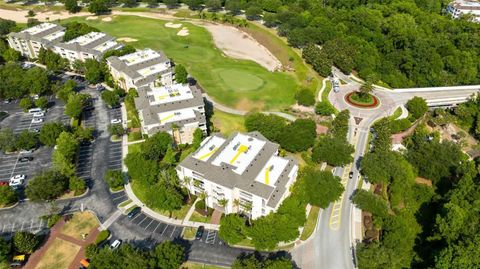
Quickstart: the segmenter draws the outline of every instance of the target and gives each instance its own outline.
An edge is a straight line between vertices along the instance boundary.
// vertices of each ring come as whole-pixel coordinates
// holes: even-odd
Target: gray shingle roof
[[[277,153],[279,145],[269,141],[258,132],[250,132],[248,135],[267,142],[242,174],[240,175],[232,171],[232,166],[226,163],[222,163],[219,167],[211,163],[226,147],[235,137],[236,133],[229,137],[211,157],[206,161],[199,160],[193,157],[196,152],[191,154],[180,163],[179,166],[195,171],[197,173],[202,174],[204,178],[217,184],[231,189],[236,188],[266,199],[269,207],[275,208],[279,203],[286,190],[286,185],[289,179],[288,175],[297,163],[294,159],[288,158],[289,162],[277,180],[274,187],[256,181],[255,178],[261,171],[271,157]]]
[[[106,51],[102,52],[93,49],[96,47],[111,40],[114,40],[115,38],[107,34],[104,35],[104,36],[93,41],[87,44],[82,46],[78,42],[70,43],[64,43],[62,42],[55,45],[58,47],[63,48],[67,50],[70,50],[78,52],[83,52],[87,53],[92,54],[98,57],[99,56],[106,52]],[[110,50],[114,50],[120,48],[122,45],[118,43],[118,44],[110,49]]]
[[[43,37],[45,37],[53,33],[66,30],[65,29],[65,27],[59,25],[56,25],[56,26],[45,30],[35,34],[27,33],[29,32],[12,32],[7,35],[10,36],[15,37],[17,38],[27,40],[37,41],[47,46],[54,43],[59,42],[61,39],[58,38],[54,40],[48,40]]]

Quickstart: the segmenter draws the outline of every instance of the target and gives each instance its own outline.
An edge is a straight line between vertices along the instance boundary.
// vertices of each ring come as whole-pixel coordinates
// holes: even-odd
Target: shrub
[[[335,113],[335,110],[333,106],[329,103],[325,101],[324,101],[317,103],[317,105],[315,107],[315,113],[319,115],[326,116],[330,116],[330,115]]]
[[[103,230],[98,233],[100,234],[98,234],[94,244],[98,246],[100,244],[106,240],[107,240],[110,235],[110,234],[109,230]],[[88,255],[87,256],[88,258]]]
[[[399,133],[406,130],[407,129],[411,126],[411,124],[410,120],[406,119],[401,119],[399,120],[395,120],[390,122],[389,125],[390,131],[393,133]]]
[[[315,99],[314,95],[311,90],[304,88],[302,89],[301,89],[296,93],[295,98],[296,99],[298,104],[300,105],[307,106],[311,106],[315,104]]]
[[[123,187],[124,181],[123,173],[120,171],[112,170],[108,170],[106,174],[105,175],[105,180],[108,185],[111,189],[117,189],[121,187]]]
[[[205,200],[202,200],[198,201],[195,205],[195,209],[198,211],[205,210],[206,206]]]
[[[46,218],[48,227],[50,228],[54,226],[61,218],[61,215],[57,214],[53,214],[55,215],[51,215]]]
[[[29,254],[33,253],[39,244],[40,242],[40,238],[31,233],[27,232],[16,232],[13,238],[13,243],[15,248],[17,252],[25,254]]]
[[[17,201],[18,199],[16,192],[9,186],[0,186],[0,207],[3,206],[11,204]]]

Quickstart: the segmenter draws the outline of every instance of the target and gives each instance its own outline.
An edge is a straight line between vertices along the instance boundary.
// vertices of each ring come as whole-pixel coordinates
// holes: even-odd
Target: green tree
[[[106,13],[110,11],[109,7],[107,6],[107,2],[104,0],[95,0],[91,1],[89,6],[88,9],[89,12],[94,14],[96,15],[100,15]]]
[[[56,141],[56,152],[58,152],[71,162],[73,162],[79,146],[79,142],[73,134],[63,131],[65,132],[60,133],[60,134]]]
[[[14,236],[13,237],[13,243],[14,247],[17,252],[25,254],[29,254],[33,253],[35,249],[39,246],[40,242],[40,238],[31,233],[27,232],[16,232]]]
[[[335,108],[327,101],[321,101],[323,102],[318,102],[315,107],[315,113],[319,115],[325,116],[329,116],[335,113]]]
[[[186,261],[185,251],[184,247],[178,244],[174,243],[170,241],[166,241],[156,246],[152,254],[152,255],[156,260],[156,267],[164,269],[175,269],[179,268],[181,264]]]
[[[94,59],[87,59],[84,64],[85,70],[85,78],[90,84],[98,83],[104,80],[106,72],[105,70],[104,63],[102,63]],[[93,0],[96,1],[101,1],[99,0]],[[91,5],[94,3],[90,4]]]
[[[279,138],[280,145],[285,149],[291,152],[297,152],[306,150],[312,146],[316,137],[316,125],[314,121],[309,119],[298,119],[288,125],[283,129]]]
[[[44,109],[44,110],[48,108],[49,101],[48,100],[45,96],[42,96],[38,98],[35,102],[35,106],[39,108]]]
[[[295,97],[299,105],[308,106],[313,106],[315,103],[315,99],[314,95],[311,90],[306,88],[302,88],[296,93]]]
[[[227,10],[234,15],[238,15],[241,10],[241,4],[240,0],[226,0],[225,3],[225,9]]]
[[[179,1],[177,0],[164,0],[163,2],[168,8],[172,8],[176,7],[179,3]]]
[[[125,130],[122,125],[123,124],[110,124],[107,129],[110,134],[113,135],[120,137],[125,134]]]
[[[16,202],[18,199],[16,192],[9,186],[3,185],[5,186],[0,186],[0,206],[5,206]],[[2,259],[0,254],[0,264]],[[1,249],[1,241],[0,243],[0,251]]]
[[[72,21],[65,24],[65,34],[63,37],[63,41],[66,42],[76,38],[87,34],[91,32],[101,32],[98,29],[93,27],[86,23],[74,21]]]
[[[181,84],[187,83],[188,74],[184,66],[179,64],[175,66],[175,81],[178,83],[183,83]]]
[[[21,99],[19,105],[23,110],[25,112],[26,112],[31,108],[35,105],[34,104],[30,97],[26,97]]]
[[[21,54],[13,49],[11,48],[9,48],[3,52],[2,56],[5,61],[10,62],[16,62],[20,60]]]
[[[65,9],[71,13],[76,13],[80,11],[81,9],[82,8],[78,5],[77,0],[65,0]]]
[[[200,7],[204,4],[204,0],[183,0],[184,3],[192,10],[197,10],[202,8]]]
[[[17,136],[16,143],[16,148],[19,149],[29,150],[37,147],[39,142],[37,133],[31,132],[27,131],[29,130],[24,130]]]
[[[278,142],[281,136],[283,130],[287,124],[285,119],[273,114],[267,115],[260,113],[251,113],[246,116],[245,121],[245,126],[248,132],[258,131],[264,136],[268,139],[274,141]]]
[[[15,150],[16,148],[16,138],[14,134],[12,129],[8,128],[4,128],[0,129],[0,150],[4,151],[5,152],[10,152]]]
[[[407,102],[406,107],[410,114],[412,118],[416,120],[417,119],[424,115],[428,110],[428,106],[425,99],[424,98],[415,96]]]
[[[85,192],[86,188],[86,184],[84,180],[76,176],[72,176],[71,178],[70,176],[68,188],[69,190],[74,192],[75,195],[79,195]]]
[[[164,132],[159,132],[150,137],[146,139],[144,143],[141,144],[143,155],[144,153],[145,158],[152,160],[156,160],[158,161],[162,159],[165,155],[168,149],[173,143],[173,139],[168,133]]]
[[[353,203],[359,208],[365,211],[367,211],[375,215],[375,216],[384,217],[388,214],[388,206],[385,200],[378,196],[370,192],[361,189],[356,191],[356,192],[352,199]]]
[[[344,110],[338,113],[338,114],[332,123],[332,127],[330,131],[330,133],[333,137],[340,138],[344,138],[346,139],[348,132],[349,125],[348,125],[350,117],[350,114],[348,110]]]
[[[108,185],[111,189],[116,189],[123,186],[124,184],[124,177],[122,172],[117,170],[108,170],[105,175],[105,180]]]
[[[68,101],[69,96],[75,93],[74,90],[77,86],[77,83],[73,80],[67,80],[59,89],[56,93],[56,96],[64,102],[67,103]]]
[[[3,19],[0,19],[0,35],[3,36],[9,33],[15,29],[16,28],[16,24],[14,21],[5,19],[1,18]]]
[[[312,154],[312,160],[319,162],[325,162],[332,166],[343,166],[353,161],[354,147],[344,139],[327,136],[322,136],[319,140],[317,144],[313,147]]]
[[[155,184],[157,181],[157,177],[159,170],[158,164],[156,160],[151,160],[145,159],[142,153],[136,152],[138,153],[128,153],[124,161],[128,169],[128,173],[132,180],[137,180],[145,182],[149,184]]]
[[[86,106],[87,102],[90,98],[91,97],[87,94],[71,94],[68,98],[67,105],[66,103],[65,110],[65,115],[66,115],[71,118],[75,119],[79,119],[83,110],[84,107]]]
[[[322,76],[327,77],[331,74],[331,69],[333,65],[333,62],[330,57],[326,54],[324,50],[322,50],[314,44],[309,43],[302,51],[302,56],[307,63],[311,64],[314,70]]]
[[[51,170],[49,171],[45,171],[41,173],[35,177],[31,180],[29,182],[25,190],[26,195],[30,200],[34,202],[45,201],[49,201],[54,199],[58,197],[64,193],[68,189],[69,185],[69,179],[63,175],[56,171]]]
[[[38,56],[38,62],[45,65],[49,71],[57,72],[62,70],[66,68],[68,64],[68,61],[57,54],[50,50],[46,50],[42,47],[39,51]]]
[[[48,76],[47,71],[42,68],[38,67],[33,67],[26,71],[24,79],[26,84],[28,85],[30,95],[31,94],[36,94],[40,95],[44,94],[48,91],[50,90],[50,81]]]
[[[251,5],[245,10],[245,14],[248,20],[256,20],[259,18],[263,11],[262,12],[262,8],[256,5]]]
[[[229,214],[220,219],[220,224],[219,237],[224,241],[231,245],[234,245],[246,238],[245,237],[246,230],[245,219],[238,215],[234,214]]]
[[[114,107],[118,107],[120,103],[120,96],[114,92],[112,91],[106,90],[102,92],[101,97],[104,102],[111,108]]]
[[[207,0],[205,3],[205,5],[209,10],[214,11],[214,12],[220,10],[222,6],[222,2],[219,0]]]
[[[335,176],[330,172],[324,171],[320,171],[312,169],[308,169],[301,178],[304,180],[304,192],[305,192],[307,201],[311,204],[323,208],[327,208],[330,203],[338,199],[343,192],[344,188],[339,177]]]
[[[5,266],[5,268],[7,268],[6,266],[8,266],[8,262],[11,260],[12,252],[12,245],[10,240],[6,240],[5,238],[1,237],[0,240],[0,264],[1,266]]]

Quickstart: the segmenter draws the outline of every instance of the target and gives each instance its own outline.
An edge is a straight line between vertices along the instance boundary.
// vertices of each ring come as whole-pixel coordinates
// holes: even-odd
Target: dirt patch
[[[63,240],[59,238],[55,238],[53,243],[44,254],[36,268],[37,269],[43,269],[58,268],[60,269],[65,268],[69,268],[69,266],[74,259],[76,255],[79,251],[81,247],[73,243]]]
[[[169,22],[165,24],[165,27],[178,29],[179,28],[183,25],[179,23],[177,24],[170,22]]]
[[[188,28],[185,27],[181,29],[177,34],[179,36],[187,36],[189,35],[189,31]]]
[[[61,231],[64,234],[72,237],[79,240],[83,240],[84,239],[82,235],[86,235],[98,224],[96,219],[92,213],[86,211],[84,212],[80,212],[73,214],[71,218],[66,220],[66,224],[64,226]]]
[[[101,19],[103,20],[101,21],[108,22],[112,21],[112,17],[105,17]]]
[[[417,177],[415,180],[416,183],[418,184],[425,185],[430,187],[432,186],[432,182],[431,180],[420,177]]]
[[[262,102],[254,102],[248,99],[244,98],[243,98],[236,104],[235,108],[242,111],[263,110],[264,106],[264,103]]]
[[[123,38],[118,38],[117,41],[130,42],[135,42],[139,40],[133,38],[127,37],[121,37]]]
[[[87,20],[96,20],[99,18],[95,16],[90,16],[85,19]]]
[[[251,60],[256,62],[270,71],[280,70],[282,66],[280,62],[269,50],[259,43],[252,37],[248,34],[234,27],[225,25],[208,23],[203,23],[202,26],[206,28],[212,35],[216,46],[226,55],[233,58]]]

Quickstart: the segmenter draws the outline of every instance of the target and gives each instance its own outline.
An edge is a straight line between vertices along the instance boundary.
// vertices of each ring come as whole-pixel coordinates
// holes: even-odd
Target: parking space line
[[[159,221],[157,225],[153,231],[152,233],[155,233],[158,227],[160,226],[161,222]]]
[[[142,215],[144,214],[139,214],[132,219],[131,220],[132,222],[137,218]]]
[[[164,229],[161,234],[162,236],[165,231],[169,226],[167,223]]]
[[[151,224],[154,220],[155,219],[151,219],[151,222],[143,229],[147,230],[147,229]]]
[[[172,237],[174,232],[177,227],[178,226],[173,226],[174,228],[170,236],[171,237]]]
[[[141,224],[142,223],[148,218],[145,214],[145,218],[138,223],[137,225],[140,226]]]
[[[125,197],[125,194],[122,195],[117,197],[115,197],[111,200],[115,200]]]

